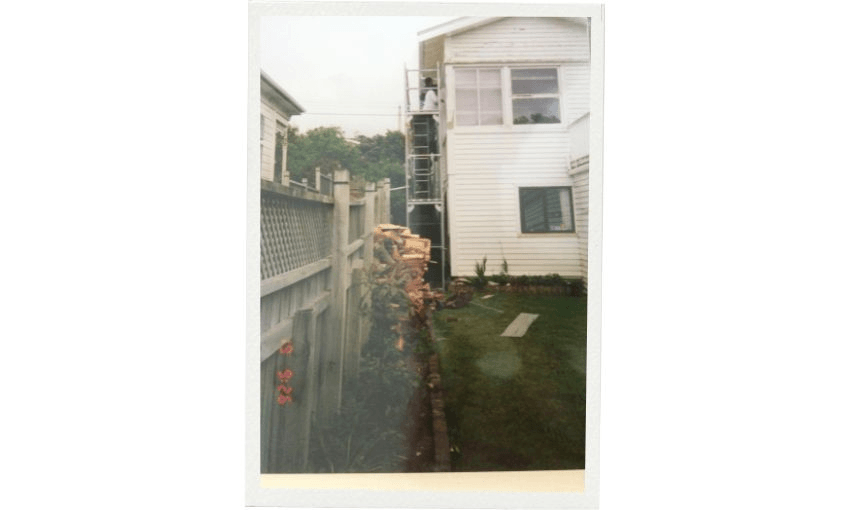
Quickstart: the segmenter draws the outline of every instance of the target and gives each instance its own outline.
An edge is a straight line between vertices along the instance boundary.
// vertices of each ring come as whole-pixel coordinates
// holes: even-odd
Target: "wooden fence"
[[[369,183],[353,197],[348,171],[334,171],[333,181],[324,187],[331,195],[322,194],[303,187],[287,186],[267,181],[261,183],[261,352],[261,469],[262,473],[303,472],[307,468],[311,430],[315,422],[325,420],[341,406],[343,384],[355,379],[359,368],[360,350],[368,335],[369,321],[359,310],[361,299],[366,289],[366,272],[372,261],[372,231],[377,224],[389,222],[389,178],[378,184]],[[281,384],[292,389],[290,401],[279,404]],[[290,356],[279,353],[280,347],[289,342],[293,348]],[[284,382],[279,375],[289,369],[293,375]]]

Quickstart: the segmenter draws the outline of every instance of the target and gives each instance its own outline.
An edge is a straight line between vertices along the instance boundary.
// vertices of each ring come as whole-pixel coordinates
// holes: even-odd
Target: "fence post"
[[[311,309],[305,309],[297,312],[294,317],[293,338],[294,352],[291,365],[294,375],[292,380],[293,400],[275,410],[282,415],[279,429],[271,432],[281,439],[273,453],[272,465],[276,465],[275,472],[301,472],[306,469],[309,449],[312,408],[314,403],[310,397],[310,387],[313,377],[309,371],[310,361],[310,347],[315,341],[315,321]]]
[[[365,245],[364,252],[364,268],[368,273],[371,269],[373,255],[374,230],[377,223],[376,219],[375,208],[377,198],[376,191],[376,185],[373,181],[366,184],[366,197],[364,209],[365,223]]]
[[[345,170],[335,170],[333,185],[334,208],[333,214],[332,264],[331,277],[330,329],[330,335],[326,340],[328,349],[323,361],[325,368],[326,379],[323,383],[324,390],[321,396],[324,417],[329,416],[328,412],[338,410],[342,401],[342,378],[343,374],[345,330],[347,282],[349,275],[348,258],[347,254],[350,208],[350,189],[349,172]]]
[[[364,288],[365,272],[361,269],[353,269],[351,276],[351,286],[349,290],[349,302],[347,303],[348,311],[346,323],[346,339],[344,361],[344,371],[343,378],[344,384],[350,383],[356,381],[360,366],[361,330],[361,318],[359,306],[362,299]]]
[[[384,186],[382,191],[384,196],[384,201],[382,205],[382,209],[380,213],[383,217],[383,223],[390,223],[391,217],[390,213],[391,207],[391,185],[390,178],[385,178],[383,181]]]
[[[318,190],[319,193],[322,193],[322,180],[320,167],[316,167],[315,170],[315,183],[314,187]]]
[[[381,224],[388,223],[383,216],[382,212],[384,208],[384,189],[385,185],[384,180],[377,183],[377,190],[375,202],[375,213],[376,223]]]

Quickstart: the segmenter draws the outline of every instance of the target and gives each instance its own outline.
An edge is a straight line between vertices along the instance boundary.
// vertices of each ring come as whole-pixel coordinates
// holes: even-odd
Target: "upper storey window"
[[[456,83],[457,123],[462,126],[496,125],[503,123],[502,110],[502,92],[501,73],[500,69],[476,69],[467,68],[457,70],[455,76]]]
[[[533,69],[510,69],[511,81],[513,124],[533,124],[556,123],[561,122],[557,68],[537,68]]]

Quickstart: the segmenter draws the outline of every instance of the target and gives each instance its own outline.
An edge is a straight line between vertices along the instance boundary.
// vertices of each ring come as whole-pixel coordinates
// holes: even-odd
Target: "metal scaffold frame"
[[[436,282],[441,289],[446,287],[446,262],[447,252],[445,195],[443,191],[444,163],[441,152],[439,127],[442,123],[441,107],[424,109],[426,93],[433,90],[439,98],[441,81],[440,67],[431,69],[405,69],[405,129],[406,223],[411,232],[430,239],[432,250],[432,265],[434,261],[434,250],[439,256],[439,277]],[[428,86],[424,85],[427,77],[434,82]],[[411,72],[415,77],[415,82],[411,84]]]

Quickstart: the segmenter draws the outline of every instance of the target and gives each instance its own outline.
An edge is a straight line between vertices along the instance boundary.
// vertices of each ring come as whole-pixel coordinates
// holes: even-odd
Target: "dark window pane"
[[[547,231],[544,210],[544,204],[542,198],[542,190],[534,189],[521,189],[520,192],[523,224],[522,232],[543,232]]]
[[[549,230],[554,230],[552,226],[560,226],[562,222],[561,205],[559,193],[559,190],[545,190],[545,202],[547,214],[546,217],[546,222]]]
[[[513,100],[513,106],[514,124],[530,124],[553,123],[560,123],[560,112],[559,99],[555,98],[523,98]]]
[[[554,69],[521,69],[521,70],[511,70],[512,86],[512,94],[543,94],[558,93],[557,71]]]
[[[565,187],[555,188],[520,188],[520,199],[522,232],[531,233],[558,232],[574,232],[574,227],[572,217],[571,193],[569,188]]]
[[[282,173],[283,157],[283,149],[285,141],[282,133],[277,131],[276,138],[274,158],[274,176],[273,180],[278,183],[282,182],[283,172]]]

